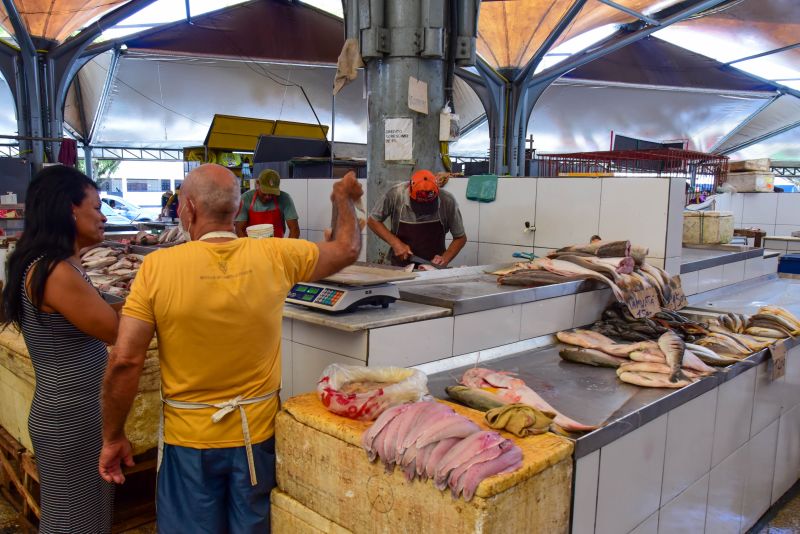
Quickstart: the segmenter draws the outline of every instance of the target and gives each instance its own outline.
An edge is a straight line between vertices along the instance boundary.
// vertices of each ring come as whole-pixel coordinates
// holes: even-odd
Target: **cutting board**
[[[332,275],[321,281],[352,286],[366,286],[413,279],[417,276],[415,273],[409,273],[394,269],[389,269],[375,266],[357,265],[351,265]]]

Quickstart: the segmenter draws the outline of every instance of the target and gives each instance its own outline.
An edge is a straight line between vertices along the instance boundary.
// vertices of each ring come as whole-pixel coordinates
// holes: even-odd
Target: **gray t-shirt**
[[[408,182],[402,182],[390,188],[383,197],[372,208],[370,217],[382,223],[391,216],[391,230],[394,235],[398,233],[400,220],[414,223],[429,222],[439,219],[442,223],[445,231],[450,233],[454,239],[465,236],[462,217],[454,196],[446,190],[441,189],[437,200],[435,209],[428,209],[420,203],[412,203],[408,189]]]

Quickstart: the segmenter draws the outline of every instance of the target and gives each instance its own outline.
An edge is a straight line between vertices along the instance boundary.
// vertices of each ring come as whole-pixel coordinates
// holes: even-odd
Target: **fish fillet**
[[[637,386],[661,388],[681,388],[691,384],[691,381],[684,377],[673,382],[670,380],[669,375],[659,373],[645,372],[627,372],[619,374],[619,379],[623,381]]]
[[[472,499],[477,488],[481,481],[491,476],[507,472],[512,472],[518,469],[522,466],[523,455],[520,447],[514,446],[504,454],[492,460],[474,465],[461,476],[463,480],[459,481],[459,485],[463,488],[462,493],[463,498],[468,502]]]
[[[473,434],[463,439],[450,450],[442,459],[436,469],[434,480],[436,487],[442,490],[446,487],[451,472],[466,462],[468,462],[486,450],[498,445],[505,439],[496,432],[492,431],[482,431]]]

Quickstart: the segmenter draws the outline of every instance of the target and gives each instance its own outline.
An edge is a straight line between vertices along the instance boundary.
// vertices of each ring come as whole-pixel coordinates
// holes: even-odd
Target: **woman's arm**
[[[116,341],[118,325],[118,314],[83,277],[74,267],[66,261],[61,261],[55,268],[48,278],[46,283],[43,302],[44,311],[51,309],[61,314],[79,330],[112,346]]]

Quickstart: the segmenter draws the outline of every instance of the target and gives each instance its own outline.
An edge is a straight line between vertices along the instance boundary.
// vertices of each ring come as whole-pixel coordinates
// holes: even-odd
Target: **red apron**
[[[283,217],[280,211],[277,196],[269,195],[268,202],[271,198],[275,206],[273,210],[257,211],[254,208],[258,194],[254,194],[250,205],[248,209],[248,227],[261,224],[273,224],[274,237],[282,238],[284,235],[284,224]]]

